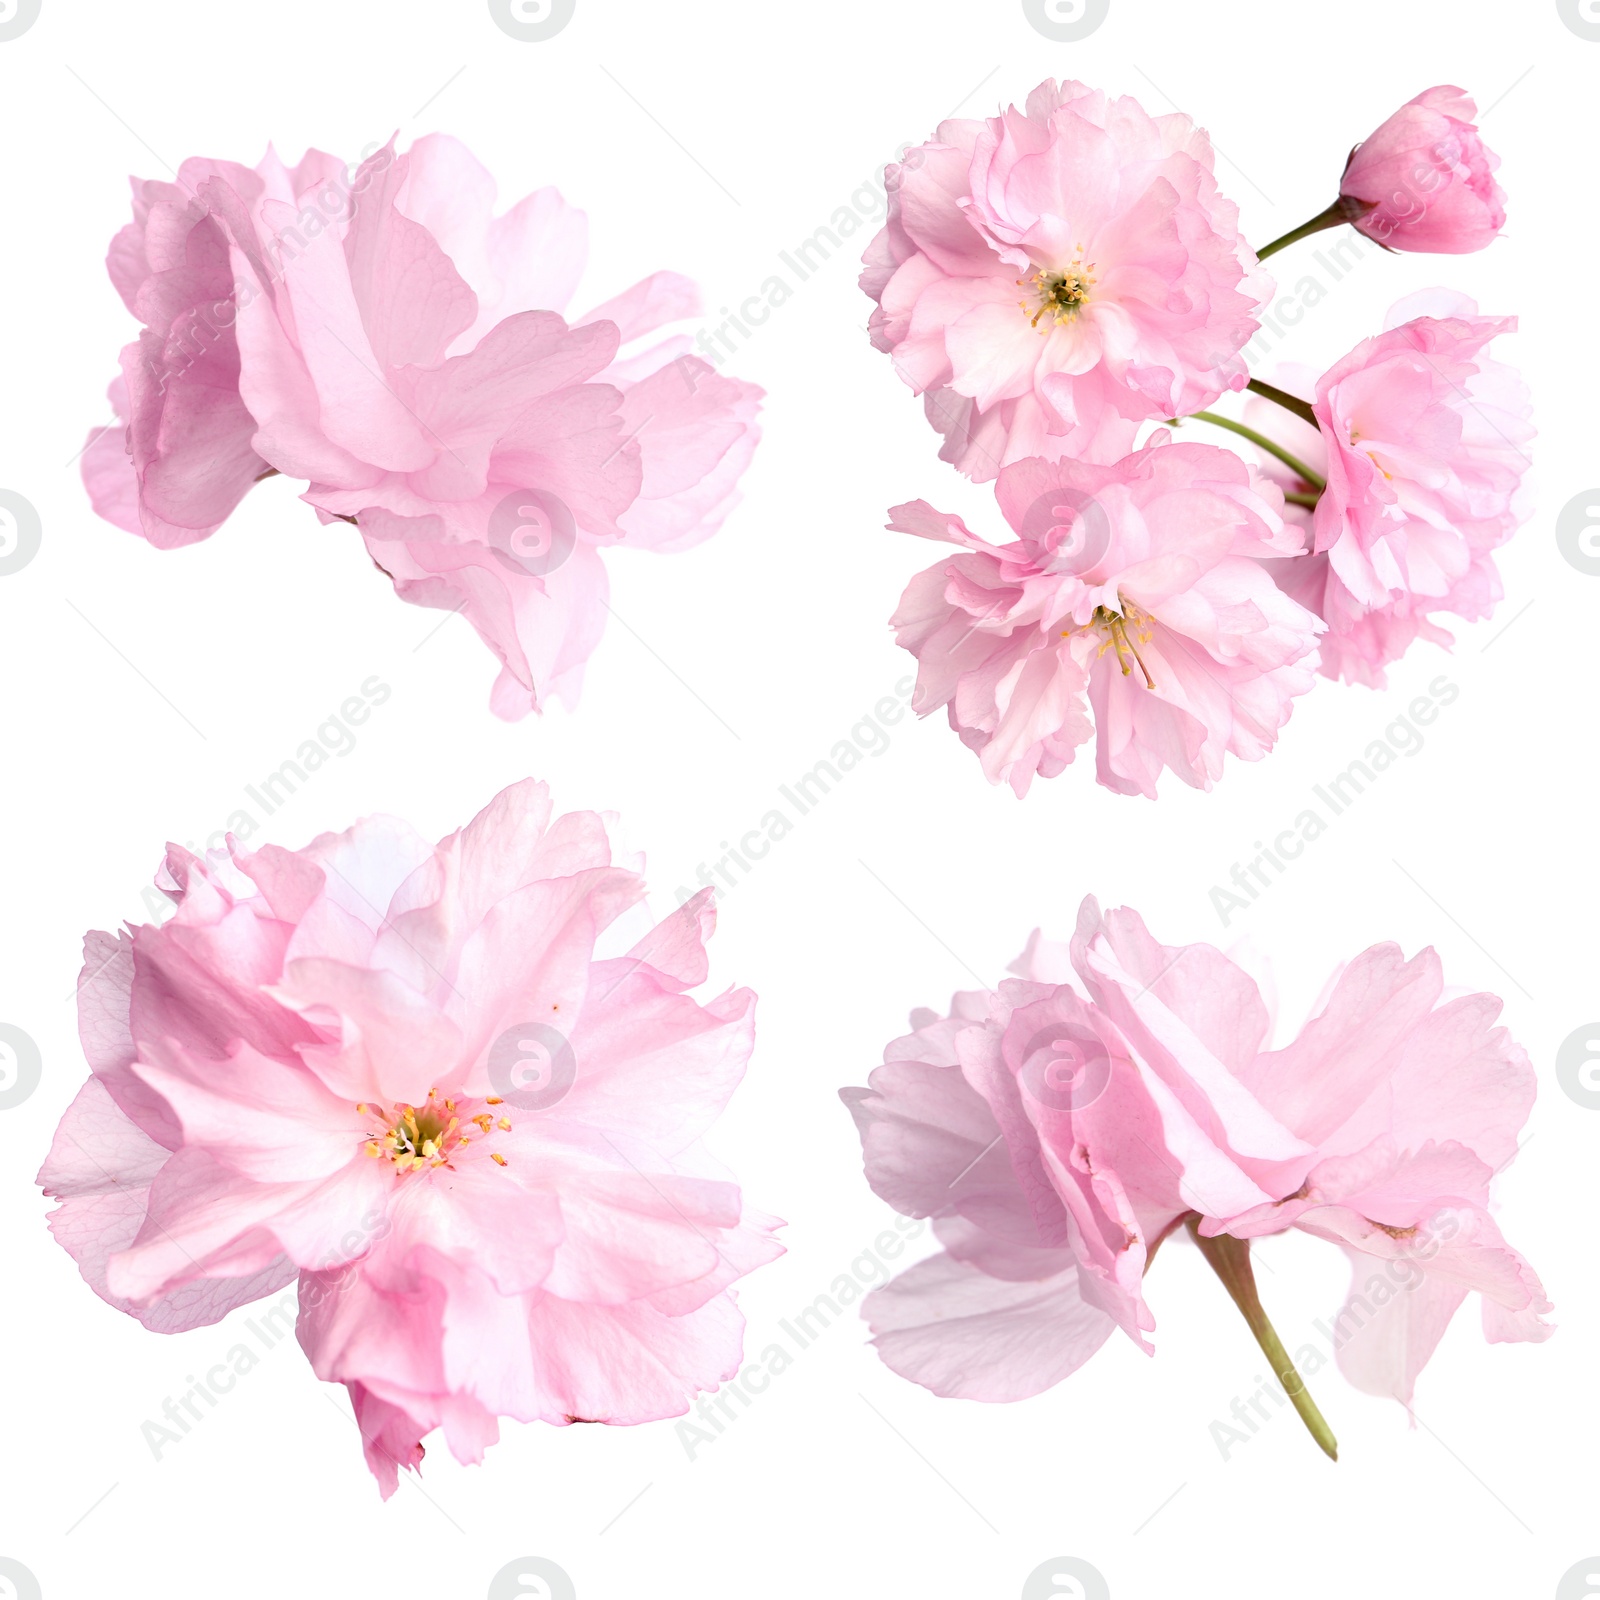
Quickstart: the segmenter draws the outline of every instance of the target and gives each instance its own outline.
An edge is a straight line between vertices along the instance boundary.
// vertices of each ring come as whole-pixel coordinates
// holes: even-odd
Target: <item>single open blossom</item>
[[[1327,553],[1314,553],[1313,511],[1293,501],[1285,506],[1284,518],[1306,528],[1308,553],[1270,569],[1283,592],[1324,621],[1327,630],[1319,637],[1318,670],[1327,678],[1378,688],[1386,686],[1386,667],[1400,659],[1419,638],[1447,648],[1454,640],[1437,619],[1449,612],[1469,621],[1488,616],[1504,593],[1491,552],[1474,552],[1468,575],[1439,600],[1399,595],[1371,610],[1358,601],[1333,570]],[[1320,430],[1269,401],[1252,399],[1243,412],[1247,423],[1325,479],[1326,451]],[[1314,499],[1315,486],[1268,452],[1261,451],[1261,469],[1290,494]],[[1302,400],[1315,396],[1315,373],[1297,370],[1273,373],[1274,386]]]
[[[1225,754],[1256,760],[1270,748],[1297,695],[1313,684],[1318,619],[1279,590],[1268,570],[1300,555],[1302,531],[1284,524],[1281,492],[1230,451],[1203,444],[1173,443],[1164,431],[1148,446],[1112,465],[1026,460],[1004,468],[995,487],[999,507],[1017,538],[994,546],[921,500],[894,509],[891,528],[964,548],[912,580],[893,619],[899,643],[919,658],[914,708],[922,715],[945,705],[951,725],[979,755],[987,777],[1025,793],[1034,775],[1058,775],[1093,735],[1099,781],[1120,792],[1153,795],[1163,766],[1196,787],[1208,787],[1221,773]]]
[[[369,819],[296,852],[273,846],[198,859],[172,846],[162,881],[178,908],[165,924],[87,938],[79,1021],[92,1075],[64,1116],[39,1182],[61,1202],[50,1225],[100,1296],[163,1332],[204,1324],[299,1277],[299,1338],[320,1378],[347,1385],[372,1469],[387,1495],[437,1426],[458,1459],[475,1462],[497,1435],[497,1419],[634,1423],[683,1413],[691,1396],[732,1376],[741,1358],[742,1322],[729,1284],[778,1253],[773,1220],[751,1210],[699,1143],[740,1079],[752,1044],[754,995],[742,989],[697,1002],[714,913],[703,895],[651,927],[637,873],[614,859],[602,818],[590,812],[553,817],[545,786],[527,780],[503,792],[469,826],[434,846],[394,819]]]
[[[353,173],[318,151],[290,170],[271,153],[254,169],[221,162],[186,162],[177,185],[136,185],[136,224],[113,245],[111,272],[148,330],[124,355],[125,395],[139,519],[134,523],[115,432],[101,436],[85,458],[85,479],[101,513],[166,545],[206,536],[256,479],[270,470],[310,481],[305,497],[327,521],[352,521],[403,599],[464,614],[502,663],[492,709],[514,719],[555,695],[571,702],[608,616],[604,546],[680,550],[715,532],[732,506],[756,442],[759,389],[720,375],[662,328],[699,310],[697,289],[680,275],[659,271],[573,321],[564,316],[587,259],[586,218],[547,188],[496,217],[493,179],[457,141],[433,134],[402,154],[385,145]]]
[[[1192,413],[1246,380],[1240,351],[1258,328],[1255,313],[1271,287],[1239,233],[1237,207],[1216,188],[1209,139],[1184,115],[1149,116],[1131,97],[1112,99],[1079,83],[1046,81],[1018,108],[987,120],[952,119],[890,171],[888,223],[867,249],[861,287],[878,303],[870,322],[872,340],[925,402],[930,420],[946,438],[944,454],[975,478],[988,479],[1013,460],[1064,454],[1112,461],[1130,450],[1139,420]]]
[[[1313,554],[1272,569],[1286,592],[1325,620],[1320,669],[1329,676],[1381,687],[1385,669],[1419,637],[1447,646],[1452,637],[1439,623],[1448,614],[1470,622],[1488,617],[1504,593],[1492,554],[1531,513],[1525,448],[1533,436],[1527,390],[1516,372],[1486,354],[1490,339],[1515,327],[1515,319],[1479,317],[1470,299],[1430,290],[1392,307],[1385,333],[1365,341],[1313,384],[1303,370],[1277,376],[1279,386],[1313,404],[1316,429],[1274,404],[1252,400],[1247,421],[1327,482],[1312,512],[1288,512],[1313,524]],[[1293,493],[1315,487],[1265,456],[1265,469]]]
[[[1490,340],[1517,327],[1515,317],[1480,317],[1472,300],[1442,291],[1425,291],[1392,307],[1384,333],[1364,341],[1319,379],[1313,408],[1326,445],[1328,486],[1315,507],[1316,544],[1350,592],[1369,609],[1386,604],[1395,596],[1442,598],[1471,573],[1474,557],[1503,543],[1528,514],[1524,448],[1533,435],[1527,390],[1516,372],[1486,355]]]
[[[1343,969],[1318,1013],[1284,1049],[1269,1048],[1270,1014],[1252,977],[1211,946],[1162,947],[1128,909],[1105,914],[1085,900],[1071,944],[1054,945],[1035,937],[998,992],[958,994],[948,1017],[915,1012],[912,1033],[890,1045],[868,1088],[842,1091],[862,1136],[868,1181],[905,1215],[931,1218],[943,1250],[873,1292],[863,1306],[881,1356],[897,1371],[942,1395],[1009,1401],[1040,1392],[1078,1368],[1118,1327],[1147,1351],[1155,1325],[1145,1275],[1160,1244],[1185,1223],[1211,1258],[1247,1265],[1249,1240],[1295,1227],[1341,1247],[1353,1266],[1352,1291],[1321,1349],[1307,1345],[1297,1357],[1308,1374],[1333,1354],[1352,1384],[1409,1405],[1416,1379],[1466,1295],[1477,1292],[1490,1341],[1545,1339],[1548,1304],[1533,1269],[1505,1243],[1489,1212],[1490,1181],[1512,1158],[1535,1092],[1529,1060],[1495,1022],[1501,1004],[1484,993],[1446,1000],[1438,960],[1430,949],[1407,961],[1393,944],[1374,947]]]
[[[1483,144],[1473,120],[1477,113],[1473,99],[1458,87],[1437,85],[1409,101],[1352,151],[1339,189],[1355,227],[1378,242],[1396,250],[1463,254],[1486,247],[1504,226],[1504,194],[1492,177],[1500,159]]]

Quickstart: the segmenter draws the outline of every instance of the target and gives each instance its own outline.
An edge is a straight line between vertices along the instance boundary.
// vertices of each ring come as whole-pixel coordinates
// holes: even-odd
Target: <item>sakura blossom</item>
[[[1035,934],[999,989],[957,994],[947,1015],[919,1010],[864,1087],[840,1091],[858,1126],[871,1187],[902,1215],[930,1219],[942,1249],[870,1294],[862,1310],[887,1365],[937,1394],[992,1401],[1025,1399],[1070,1376],[1118,1331],[1153,1354],[1156,1254],[1168,1240],[1190,1237],[1217,1271],[1319,1445],[1336,1456],[1334,1437],[1261,1305],[1250,1266],[1252,1242],[1295,1228],[1341,1249],[1353,1269],[1350,1297],[1336,1321],[1338,1367],[1355,1388],[1411,1405],[1417,1380],[1464,1300],[1476,1294],[1489,1342],[1545,1340],[1550,1306],[1534,1270],[1504,1239],[1490,1212],[1491,1183],[1512,1160],[1535,1094],[1529,1058],[1497,1023],[1500,1001],[1489,994],[1448,994],[1437,955],[1378,944],[1337,973],[1312,1017],[1288,1043],[1275,1048],[1273,1011],[1254,977],[1208,945],[1162,946],[1131,909],[1107,912],[1085,899],[1071,941],[1055,944]]]
[[[995,485],[999,508],[1016,537],[1004,545],[988,543],[956,518],[919,501],[894,509],[891,528],[962,549],[914,578],[893,618],[899,643],[919,659],[914,709],[924,715],[943,706],[962,741],[977,752],[986,776],[1024,795],[1035,775],[1055,776],[1094,738],[1098,781],[1118,792],[1154,796],[1163,769],[1203,789],[1220,777],[1226,755],[1254,761],[1270,750],[1298,695],[1314,683],[1319,619],[1275,584],[1270,570],[1302,557],[1304,531],[1284,522],[1282,492],[1232,452],[1199,443],[1175,443],[1164,433],[1144,449],[1112,465],[1030,459],[1006,467]]]
[[[1448,647],[1453,637],[1441,624],[1449,615],[1471,622],[1490,616],[1504,591],[1493,555],[1532,514],[1528,448],[1534,434],[1527,388],[1515,370],[1488,355],[1490,341],[1515,330],[1516,318],[1481,316],[1468,298],[1436,290],[1408,297],[1391,308],[1384,333],[1365,340],[1320,377],[1298,369],[1282,381],[1303,392],[1308,420],[1279,406],[1253,401],[1246,415],[1265,440],[1264,467],[1291,496],[1314,500],[1314,509],[1298,512],[1312,526],[1312,551],[1306,563],[1275,569],[1290,594],[1325,620],[1320,669],[1329,677],[1381,687],[1388,667],[1419,637]],[[1269,452],[1274,446],[1300,465],[1291,469]]]
[[[159,882],[177,907],[165,923],[87,936],[78,1012],[90,1076],[63,1118],[38,1182],[59,1202],[49,1225],[98,1296],[159,1332],[191,1329],[298,1280],[298,1338],[317,1376],[348,1389],[370,1467],[386,1497],[436,1428],[457,1460],[476,1463],[498,1436],[498,1420],[635,1424],[680,1414],[739,1367],[743,1322],[731,1285],[780,1253],[775,1219],[751,1207],[701,1142],[741,1079],[752,1048],[755,995],[733,988],[698,1001],[714,914],[708,891],[658,922],[645,911],[638,865],[618,856],[597,813],[555,814],[546,786],[528,779],[499,794],[469,825],[434,845],[394,818],[375,817],[295,851],[274,845],[197,857],[171,846]]]
[[[676,552],[711,536],[731,510],[757,441],[758,388],[718,373],[666,327],[699,312],[698,289],[677,273],[656,271],[598,307],[569,316],[587,258],[587,218],[549,187],[497,215],[493,178],[456,139],[431,134],[401,153],[390,142],[351,169],[318,150],[290,169],[271,150],[255,168],[199,158],[184,163],[173,184],[134,180],[135,221],[112,242],[110,274],[146,330],[125,352],[111,399],[126,427],[99,432],[84,455],[83,478],[101,515],[165,548],[209,536],[260,478],[280,474],[308,481],[303,497],[325,521],[352,523],[402,600],[464,614],[500,663],[491,709],[512,720],[557,698],[571,705],[608,618],[605,547]]]
[[[1024,103],[986,120],[950,119],[891,172],[888,220],[866,251],[862,287],[876,303],[870,335],[911,389],[925,397],[929,419],[946,438],[944,456],[981,481],[1019,458],[1060,454],[1115,461],[1132,447],[1138,422],[1196,411],[1246,381],[1240,352],[1259,326],[1254,314],[1272,288],[1239,232],[1237,207],[1216,186],[1210,140],[1184,115],[1151,116],[1131,97],[1114,98],[1076,82],[1047,80]]]

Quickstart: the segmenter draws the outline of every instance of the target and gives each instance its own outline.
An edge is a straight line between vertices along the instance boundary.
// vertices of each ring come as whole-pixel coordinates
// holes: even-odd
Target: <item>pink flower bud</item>
[[[1371,209],[1353,219],[1355,227],[1376,241],[1395,250],[1456,254],[1483,249],[1504,225],[1504,194],[1492,177],[1500,159],[1482,143],[1472,119],[1477,114],[1474,102],[1457,87],[1433,87],[1401,108],[1353,151],[1341,183],[1341,200],[1365,203]]]

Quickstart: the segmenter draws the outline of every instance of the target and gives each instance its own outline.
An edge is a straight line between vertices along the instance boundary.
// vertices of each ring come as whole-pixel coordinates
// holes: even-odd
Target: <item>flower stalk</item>
[[[1373,210],[1377,203],[1342,195],[1323,212],[1271,242],[1257,253],[1257,260],[1264,260],[1287,246],[1315,233],[1351,223]]]
[[[1275,403],[1320,432],[1320,425],[1311,405],[1295,396],[1259,379],[1250,379],[1245,386],[1248,390]]]
[[[1246,438],[1287,465],[1305,482],[1311,485],[1319,492],[1326,488],[1326,480],[1306,463],[1268,437],[1244,424],[1209,411],[1203,410],[1192,414],[1194,419],[1208,422]]]
[[[1238,1307],[1291,1402],[1314,1439],[1330,1459],[1337,1460],[1337,1442],[1261,1305],[1249,1257],[1249,1242],[1224,1234],[1207,1238],[1199,1232],[1200,1217],[1192,1214],[1187,1220],[1189,1232]]]

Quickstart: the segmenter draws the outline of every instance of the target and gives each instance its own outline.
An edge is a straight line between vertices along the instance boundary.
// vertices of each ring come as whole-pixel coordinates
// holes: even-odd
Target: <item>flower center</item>
[[[449,1097],[440,1097],[437,1089],[432,1089],[421,1107],[399,1102],[390,1108],[361,1102],[356,1108],[359,1115],[371,1119],[375,1126],[363,1142],[368,1157],[387,1161],[400,1177],[414,1170],[450,1167],[467,1146],[487,1139],[496,1129],[509,1133],[513,1127],[508,1117],[485,1110],[469,1115],[466,1103]],[[506,1156],[491,1150],[489,1158],[502,1168],[508,1164]],[[485,1107],[500,1106],[503,1100],[491,1097],[482,1102]]]
[[[1037,329],[1042,319],[1048,314],[1056,326],[1075,321],[1095,282],[1094,264],[1083,262],[1083,246],[1078,244],[1072,264],[1062,271],[1052,271],[1040,268],[1030,278],[1017,280],[1019,287],[1033,286],[1037,304],[1029,325]],[[1026,312],[1030,307],[1028,301],[1019,301],[1020,308]]]
[[[1361,434],[1355,426],[1351,425],[1349,435],[1351,448],[1364,453],[1386,480],[1392,482],[1394,476],[1383,464],[1372,445],[1363,441]]]
[[[1097,657],[1114,648],[1123,676],[1131,675],[1131,662],[1137,663],[1149,688],[1154,689],[1153,677],[1138,651],[1137,644],[1149,644],[1153,637],[1152,619],[1138,607],[1119,596],[1119,601],[1123,608],[1121,612],[1102,605],[1096,607],[1089,624],[1080,629],[1064,629],[1061,636],[1066,637],[1075,632],[1095,632],[1101,639]],[[1131,625],[1134,637],[1128,633]]]

